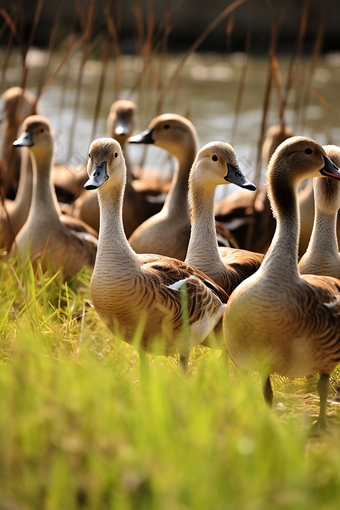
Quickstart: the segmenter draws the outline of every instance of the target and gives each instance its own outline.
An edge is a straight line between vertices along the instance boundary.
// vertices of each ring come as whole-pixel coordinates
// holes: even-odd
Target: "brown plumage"
[[[202,148],[197,155],[190,173],[189,184],[189,197],[191,205],[191,220],[192,228],[186,262],[196,267],[211,278],[230,295],[233,290],[246,278],[255,272],[261,265],[264,255],[239,249],[218,247],[216,237],[214,222],[214,199],[217,185],[233,183],[245,188],[255,190],[255,186],[246,179],[239,168],[235,151],[229,144],[220,142],[211,142]]]
[[[271,404],[272,394],[269,375],[274,372],[289,377],[301,377],[318,371],[321,375],[318,385],[320,397],[320,413],[316,428],[326,427],[326,409],[329,375],[340,361],[340,281],[329,277],[319,276],[300,276],[297,265],[299,230],[298,187],[302,180],[323,175],[340,179],[340,172],[327,157],[323,148],[311,139],[300,137],[294,137],[281,144],[275,152],[270,161],[267,174],[268,180],[268,192],[277,221],[277,228],[274,238],[260,269],[236,288],[229,300],[223,320],[224,338],[231,357],[241,367],[261,370],[264,380],[264,394],[267,401]]]
[[[26,222],[18,234],[12,249],[13,255],[18,248],[21,258],[25,258],[28,248],[32,260],[36,260],[43,252],[47,244],[47,249],[43,265],[44,269],[50,262],[51,267],[54,272],[62,268],[66,276],[72,275],[86,265],[93,266],[96,253],[97,239],[92,235],[92,231],[83,223],[82,227],[86,232],[79,232],[81,226],[76,220],[78,232],[72,228],[73,220],[61,215],[55,193],[51,182],[50,175],[53,157],[53,141],[50,123],[43,117],[35,115],[27,118],[23,125],[23,132],[20,138],[14,144],[18,146],[28,146],[31,155],[33,168],[33,197],[29,215]]]
[[[98,252],[91,282],[91,294],[94,305],[99,315],[109,329],[128,343],[138,342],[138,333],[140,338],[138,348],[144,351],[161,354],[169,354],[180,353],[182,363],[186,366],[190,350],[205,338],[222,316],[228,295],[211,280],[196,269],[183,262],[158,255],[137,255],[131,248],[124,233],[122,222],[122,203],[126,178],[126,172],[123,153],[117,141],[108,138],[95,140],[91,145],[88,167],[89,180],[85,185],[87,189],[99,188],[98,193],[101,214]],[[181,288],[185,282],[188,302],[188,337],[183,335],[182,294]]]
[[[299,262],[299,270],[301,274],[305,274],[329,276],[340,279],[340,259],[337,236],[337,223],[338,211],[340,207],[340,182],[333,179],[314,179],[315,213],[314,225],[310,241],[306,252]],[[333,145],[328,145],[323,148],[328,156],[339,168],[340,164],[340,148]]]
[[[154,144],[170,152],[177,159],[178,163],[168,195],[161,211],[140,225],[129,239],[132,248],[138,253],[156,253],[184,260],[187,250],[191,231],[188,201],[188,181],[190,170],[198,150],[198,139],[196,129],[188,119],[176,114],[163,114],[152,120],[146,131],[130,139],[131,143],[141,143]],[[228,239],[224,239],[225,246],[229,245]]]

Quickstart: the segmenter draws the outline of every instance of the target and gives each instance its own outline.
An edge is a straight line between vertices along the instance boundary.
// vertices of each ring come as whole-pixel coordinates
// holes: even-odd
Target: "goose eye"
[[[312,152],[313,152],[311,148],[307,148],[305,151],[306,154],[312,154]]]
[[[218,160],[218,156],[217,155],[213,155],[212,158],[213,161],[217,161]]]
[[[115,152],[115,158],[119,157],[118,156],[118,152]]]
[[[170,125],[169,124],[165,124],[164,127],[164,129],[169,129],[170,127]]]
[[[40,131],[41,133],[44,132],[44,128],[41,128]]]

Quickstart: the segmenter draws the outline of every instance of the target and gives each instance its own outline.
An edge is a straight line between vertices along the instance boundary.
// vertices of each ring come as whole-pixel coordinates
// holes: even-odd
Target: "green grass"
[[[336,404],[328,407],[330,431],[324,438],[309,438],[310,426],[318,411],[318,400],[315,395],[316,377],[292,382],[278,378],[274,378],[275,408],[270,412],[264,404],[257,373],[241,377],[220,351],[199,347],[192,353],[188,375],[184,377],[175,358],[151,357],[150,378],[143,385],[139,384],[139,359],[133,347],[112,338],[89,303],[90,271],[84,270],[66,285],[60,275],[35,273],[27,261],[23,267],[15,260],[12,269],[6,261],[0,263],[0,510],[134,509],[149,510],[216,510],[337,509],[340,496],[340,476],[339,415]]]

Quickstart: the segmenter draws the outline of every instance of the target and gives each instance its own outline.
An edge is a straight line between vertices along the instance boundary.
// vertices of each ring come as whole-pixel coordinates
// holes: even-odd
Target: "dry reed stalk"
[[[118,99],[121,88],[122,77],[121,62],[121,51],[119,41],[119,35],[118,24],[116,21],[117,17],[119,21],[121,12],[116,10],[121,8],[121,3],[111,0],[110,4],[105,7],[105,12],[107,20],[109,34],[113,42],[113,47],[115,56],[114,63],[114,90],[113,101]],[[115,9],[116,13],[116,16],[113,15]]]
[[[278,35],[278,24],[276,15],[274,15],[272,22],[269,51],[270,58],[269,63],[267,79],[265,91],[260,133],[257,150],[255,177],[255,183],[257,186],[260,182],[261,176],[262,148],[265,135],[267,114],[268,114],[273,78],[272,65],[272,59],[271,55],[275,55]],[[245,247],[249,249],[251,245],[254,229],[254,208],[253,210],[253,214],[248,226]],[[258,190],[254,194],[254,205],[257,196]],[[265,228],[264,224],[262,228]]]
[[[68,150],[68,154],[71,154],[73,150],[73,146],[75,131],[78,115],[80,100],[83,74],[86,62],[90,52],[90,43],[93,27],[97,3],[97,0],[91,0],[89,8],[87,14],[86,25],[83,30],[84,46],[83,54],[79,69],[77,80],[76,89],[76,94],[73,115],[70,131],[69,140]]]
[[[188,58],[195,52],[206,38],[218,25],[222,21],[239,6],[249,0],[236,0],[231,4],[218,15],[213,22],[212,21],[209,25],[197,39],[194,43],[181,59],[171,75],[164,89],[163,96],[163,101],[175,82]]]
[[[103,55],[101,71],[95,107],[91,136],[89,143],[90,144],[92,140],[94,140],[96,132],[99,114],[101,105],[105,82],[106,76],[107,65],[110,49],[110,44],[111,42],[108,34],[105,41],[105,45]]]
[[[314,75],[319,59],[322,47],[324,35],[326,20],[326,15],[329,4],[329,0],[325,0],[320,6],[321,11],[320,14],[320,21],[316,37],[313,54],[308,74],[307,80],[306,80],[310,87],[312,86]],[[305,126],[307,108],[309,101],[310,95],[310,91],[307,86],[304,93],[302,104],[302,112],[301,127]]]
[[[234,26],[235,18],[235,11],[233,11],[229,16],[227,25],[226,30],[226,41],[227,51],[231,51],[232,38],[232,34]]]
[[[310,0],[304,0],[301,17],[300,31],[299,32],[297,53],[296,64],[296,68],[295,83],[300,82],[305,82],[304,76],[303,55],[303,49],[306,31],[307,27],[308,17],[310,5]],[[302,102],[302,89],[297,87],[296,91],[295,104],[294,108],[295,114],[295,122],[294,122],[296,130],[298,130],[299,122],[299,118],[301,110]]]
[[[47,71],[51,60],[53,49],[55,44],[56,36],[60,21],[61,13],[64,2],[64,0],[59,0],[54,24],[51,33],[47,52],[43,68],[41,73],[37,90],[37,96],[36,103],[40,96],[46,77]]]
[[[245,46],[245,50],[246,58],[242,67],[237,96],[235,107],[233,122],[231,141],[231,144],[234,144],[237,128],[240,111],[244,90],[245,89],[246,75],[249,63],[250,52],[252,36],[252,9],[250,9],[248,20],[247,34],[246,39]],[[252,7],[252,4],[249,5]]]

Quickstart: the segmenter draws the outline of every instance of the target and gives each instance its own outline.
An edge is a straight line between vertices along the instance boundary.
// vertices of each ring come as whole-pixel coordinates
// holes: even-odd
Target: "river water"
[[[201,146],[216,139],[232,143],[238,155],[240,166],[250,179],[254,177],[257,146],[259,140],[268,64],[267,57],[251,57],[248,65],[244,93],[236,132],[233,136],[234,115],[240,77],[245,58],[245,54],[237,53],[226,55],[213,53],[193,55],[185,65],[178,80],[165,99],[161,112],[175,112],[183,115],[187,114],[197,129]],[[71,130],[76,94],[76,86],[81,56],[80,52],[72,57],[68,66],[64,67],[39,102],[40,111],[49,118],[56,135],[56,160],[60,163],[76,164],[86,160],[92,131],[95,105],[101,69],[101,61],[89,60],[85,66],[79,103],[78,119],[72,140]],[[322,144],[329,143],[340,144],[340,103],[338,99],[340,83],[340,54],[334,53],[321,57],[312,80],[306,79],[311,60],[306,58],[300,63],[299,82],[306,80],[310,89],[307,100],[307,88],[296,83],[289,95],[285,115],[286,123],[292,127],[296,134],[310,136]],[[138,118],[136,132],[144,130],[156,112],[157,95],[150,73],[146,74],[137,92],[130,93],[143,65],[140,57],[124,56],[120,58],[121,86],[118,97],[115,93],[115,61],[108,62],[106,79],[95,137],[105,136],[107,117],[111,103],[117,98],[128,98],[138,103]],[[139,164],[144,155],[146,166],[157,167],[162,165],[169,173],[174,165],[158,147],[149,147],[145,155],[145,148],[136,145],[127,147],[132,164]],[[46,52],[33,48],[28,55],[27,61],[29,69],[27,88],[35,94]],[[13,54],[6,74],[7,86],[19,85],[20,81],[20,59],[18,54]],[[273,88],[266,126],[278,123],[278,92]],[[167,80],[180,60],[181,55],[167,55],[162,80]],[[285,84],[289,62],[289,57],[278,57],[281,82]],[[48,77],[61,60],[63,54],[54,54],[48,72]],[[297,111],[297,105],[302,96],[305,105]],[[160,61],[155,61],[154,69],[157,74],[160,67]]]

